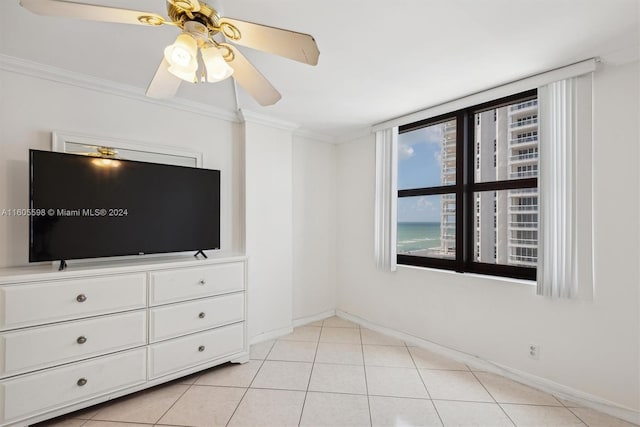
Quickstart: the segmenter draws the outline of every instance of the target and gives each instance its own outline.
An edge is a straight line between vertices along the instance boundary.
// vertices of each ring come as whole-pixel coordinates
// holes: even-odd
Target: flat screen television
[[[206,250],[220,248],[220,171],[135,161],[98,158],[89,156],[34,150],[30,150],[30,190],[29,261],[34,262]]]

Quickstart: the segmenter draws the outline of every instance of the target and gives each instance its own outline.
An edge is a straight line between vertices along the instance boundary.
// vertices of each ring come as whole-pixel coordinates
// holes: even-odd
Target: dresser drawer
[[[223,325],[242,321],[244,317],[244,293],[236,293],[165,306],[157,307],[150,309],[149,324],[149,342],[154,342],[212,328]]]
[[[212,265],[198,268],[180,269],[150,273],[150,305],[156,305],[239,291],[244,290],[244,263],[237,262],[224,264]]]
[[[244,347],[244,323],[239,323],[199,333],[151,345],[149,349],[149,379],[155,378],[193,366],[215,360],[220,357],[242,351]]]
[[[82,359],[146,344],[146,311],[141,311],[132,312],[58,324],[42,327],[19,330],[0,334],[0,378]]]
[[[4,330],[79,318],[94,315],[130,310],[146,307],[146,280],[145,273],[139,274],[121,275],[43,282],[31,284],[0,287],[0,329]]]
[[[46,412],[57,407],[82,401],[117,390],[145,382],[146,377],[145,373],[146,349],[141,349],[134,350],[62,367],[54,368],[6,380],[0,381],[0,398],[2,404],[0,408],[0,418],[5,422],[9,422]]]

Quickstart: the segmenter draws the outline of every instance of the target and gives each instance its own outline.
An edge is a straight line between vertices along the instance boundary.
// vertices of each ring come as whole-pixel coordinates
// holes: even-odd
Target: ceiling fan
[[[205,3],[198,0],[167,0],[168,21],[159,14],[58,0],[19,0],[22,6],[36,14],[77,18],[98,21],[151,26],[172,25],[182,30],[174,43],[165,48],[164,57],[147,90],[147,96],[155,98],[169,98],[175,95],[181,82],[219,82],[231,76],[262,106],[273,105],[281,99],[281,95],[232,43],[270,53],[311,65],[318,64],[319,51],[315,41],[311,35],[220,16],[217,11]]]

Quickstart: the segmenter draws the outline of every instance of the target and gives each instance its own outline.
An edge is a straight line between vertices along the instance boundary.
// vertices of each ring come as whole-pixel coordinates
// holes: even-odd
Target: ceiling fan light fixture
[[[184,67],[177,65],[173,65],[169,66],[168,71],[175,76],[187,82],[191,83],[195,83],[197,79],[196,76],[197,67],[197,63],[194,59],[194,64],[189,64],[189,66]]]
[[[208,82],[212,83],[221,81],[231,76],[234,71],[225,60],[220,49],[214,46],[203,46],[201,49],[202,58],[205,65]]]
[[[165,58],[169,63],[172,66],[186,67],[193,63],[196,63],[197,47],[197,41],[190,35],[185,33],[181,33],[173,44],[166,47],[164,52]]]

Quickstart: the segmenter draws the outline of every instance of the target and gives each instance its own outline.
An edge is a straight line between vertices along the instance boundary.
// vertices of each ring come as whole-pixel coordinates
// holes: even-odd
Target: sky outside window
[[[439,186],[452,183],[445,178],[442,165],[443,145],[446,135],[452,136],[455,142],[455,130],[447,130],[445,122],[416,130],[400,134],[398,138],[398,190]],[[441,207],[440,198],[434,198],[430,200],[423,198],[410,198],[398,204],[398,222],[441,222]],[[451,163],[451,168],[447,169],[455,178],[455,152],[453,155],[447,157]],[[455,129],[455,121],[449,122]]]

